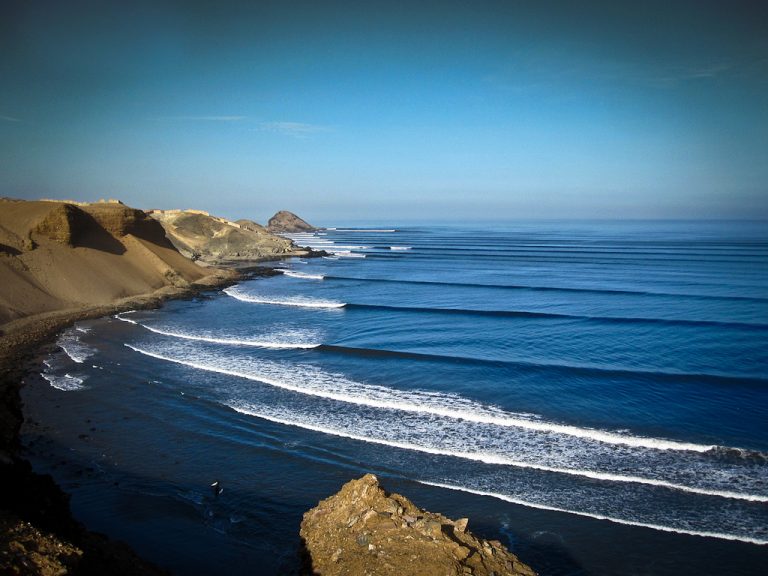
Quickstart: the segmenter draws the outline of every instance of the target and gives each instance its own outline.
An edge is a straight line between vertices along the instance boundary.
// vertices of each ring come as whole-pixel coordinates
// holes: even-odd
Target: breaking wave
[[[88,358],[94,355],[96,350],[82,343],[78,332],[82,332],[75,327],[63,332],[57,340],[57,344],[65,353],[70,359],[76,363],[82,363]]]
[[[290,277],[300,278],[300,279],[323,280],[325,277],[321,274],[315,274],[299,272],[287,269],[282,271],[283,275]]]
[[[326,300],[314,299],[302,297],[293,297],[273,298],[247,294],[237,287],[231,287],[223,290],[224,293],[238,300],[251,303],[262,304],[267,304],[298,307],[311,308],[332,309],[345,307],[345,303]]]
[[[44,372],[41,374],[43,378],[49,382],[52,387],[64,391],[72,391],[79,390],[84,388],[83,384],[84,380],[83,378],[73,376],[69,374],[59,375]]]
[[[665,532],[670,532],[695,536],[715,538],[733,541],[740,541],[753,544],[762,545],[768,544],[768,539],[764,539],[741,535],[736,535],[722,532],[693,530],[657,524],[635,521],[598,514],[562,508],[525,500],[501,493],[436,482],[421,480],[415,480],[421,484],[456,491],[460,491],[476,495],[495,498],[507,502],[533,508],[582,516],[599,520],[603,520],[625,525],[647,528]]]
[[[300,395],[287,404],[269,402],[260,406],[239,396],[226,402],[234,409],[295,426],[372,443],[471,460],[494,465],[509,466],[621,484],[633,483],[703,495],[755,502],[768,502],[762,479],[749,462],[736,462],[720,458],[714,446],[638,436],[556,423],[522,414],[515,414],[456,395],[415,390],[402,390],[350,380],[341,375],[325,372],[311,365],[295,365],[220,354],[199,348],[167,346],[139,346],[125,344],[131,349],[144,355],[194,368],[258,382]],[[332,406],[317,407],[316,402],[333,402]]]

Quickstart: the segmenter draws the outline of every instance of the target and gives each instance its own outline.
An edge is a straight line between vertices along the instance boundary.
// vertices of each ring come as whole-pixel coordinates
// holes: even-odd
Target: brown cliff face
[[[27,201],[0,199],[0,293],[0,324],[19,318],[40,313],[79,307],[105,305],[121,298],[148,293],[167,287],[184,288],[210,274],[179,253],[166,238],[162,227],[142,212],[117,203],[82,204],[48,201]]]
[[[376,476],[369,474],[345,484],[338,493],[320,502],[317,507],[305,513],[301,526],[301,532],[306,554],[306,572],[324,576],[359,575],[366,574],[378,576],[462,576],[470,574],[482,576],[496,575],[535,576],[534,571],[512,554],[498,541],[487,541],[476,537],[467,531],[468,519],[451,520],[440,514],[428,512],[418,508],[409,499],[397,494],[387,494],[379,485]]]
[[[278,211],[268,222],[267,229],[272,233],[285,233],[308,232],[313,231],[317,229],[296,215],[288,211]]]

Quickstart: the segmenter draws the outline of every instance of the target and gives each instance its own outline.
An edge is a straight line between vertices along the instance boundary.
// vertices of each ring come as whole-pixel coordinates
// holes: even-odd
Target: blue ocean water
[[[488,538],[499,538],[542,574],[717,574],[763,574],[768,567],[768,229],[763,222],[531,222],[493,225],[354,226],[292,236],[298,243],[328,250],[329,257],[273,263],[282,274],[249,280],[203,298],[80,324],[61,335],[60,350],[46,359],[41,381],[25,388],[28,421],[23,435],[30,458],[73,494],[73,509],[88,525],[129,542],[144,555],[182,574],[216,574],[224,562],[232,574],[283,574],[298,569],[298,529],[302,513],[352,478],[374,471],[386,488],[406,494],[419,505],[454,517],[469,516],[471,529]],[[208,484],[219,479],[225,491],[215,498]]]

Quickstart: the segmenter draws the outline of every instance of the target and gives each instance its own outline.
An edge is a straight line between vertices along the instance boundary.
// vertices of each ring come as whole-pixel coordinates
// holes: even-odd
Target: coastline
[[[0,523],[4,527],[0,536],[0,567],[7,568],[13,573],[37,573],[44,566],[58,568],[63,566],[78,574],[166,574],[163,570],[141,559],[126,545],[89,530],[72,517],[68,502],[69,498],[49,476],[36,474],[20,453],[19,431],[23,422],[23,410],[20,393],[26,375],[38,367],[38,359],[50,349],[56,336],[63,330],[78,321],[106,316],[133,309],[159,308],[166,300],[190,298],[205,292],[232,285],[246,276],[234,269],[215,269],[208,275],[184,287],[167,286],[150,293],[126,297],[105,305],[80,307],[47,312],[17,319],[0,326]],[[32,539],[29,551],[16,539],[20,531]],[[23,565],[29,572],[13,572]],[[47,554],[39,550],[55,550]]]

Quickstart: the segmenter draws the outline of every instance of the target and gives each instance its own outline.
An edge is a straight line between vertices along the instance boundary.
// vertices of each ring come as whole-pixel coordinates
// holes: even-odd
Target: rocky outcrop
[[[317,229],[296,215],[288,211],[278,211],[273,217],[269,219],[267,226],[268,231],[275,234],[284,233],[311,232]]]
[[[74,243],[74,238],[77,233],[78,224],[82,225],[85,219],[82,211],[71,204],[58,204],[53,207],[31,231],[32,234],[38,234],[61,244],[72,246]]]
[[[30,231],[30,236],[33,240],[38,235],[68,246],[77,246],[79,240],[88,236],[101,236],[103,240],[108,236],[120,238],[130,234],[161,244],[166,243],[162,229],[154,220],[150,220],[143,211],[131,208],[117,202],[89,204],[81,203],[75,204],[50,201],[44,201],[50,207],[41,220]]]
[[[325,576],[369,574],[379,576],[462,576],[470,574],[484,576],[497,575],[534,576],[533,570],[508,551],[500,542],[484,540],[473,535],[467,530],[468,520],[464,518],[454,521],[440,514],[428,512],[417,507],[402,495],[385,493],[372,473],[346,483],[338,493],[322,501],[314,508],[304,514],[300,532],[305,550],[305,572]]]
[[[186,211],[172,210],[166,211],[152,210],[149,215],[162,224],[168,238],[181,253],[194,260],[209,264],[214,264],[264,260],[290,256],[305,256],[308,252],[296,246],[290,240],[276,236],[254,222],[247,220],[235,222],[196,211]]]
[[[120,237],[130,234],[161,242],[164,234],[155,221],[150,219],[144,211],[126,206],[121,203],[96,203],[81,207],[89,215],[105,230],[111,235]]]
[[[50,533],[43,533],[31,524],[20,519],[4,511],[0,511],[0,572],[9,574],[20,573],[43,576],[65,574],[70,573],[80,560],[83,554],[82,550]]]

